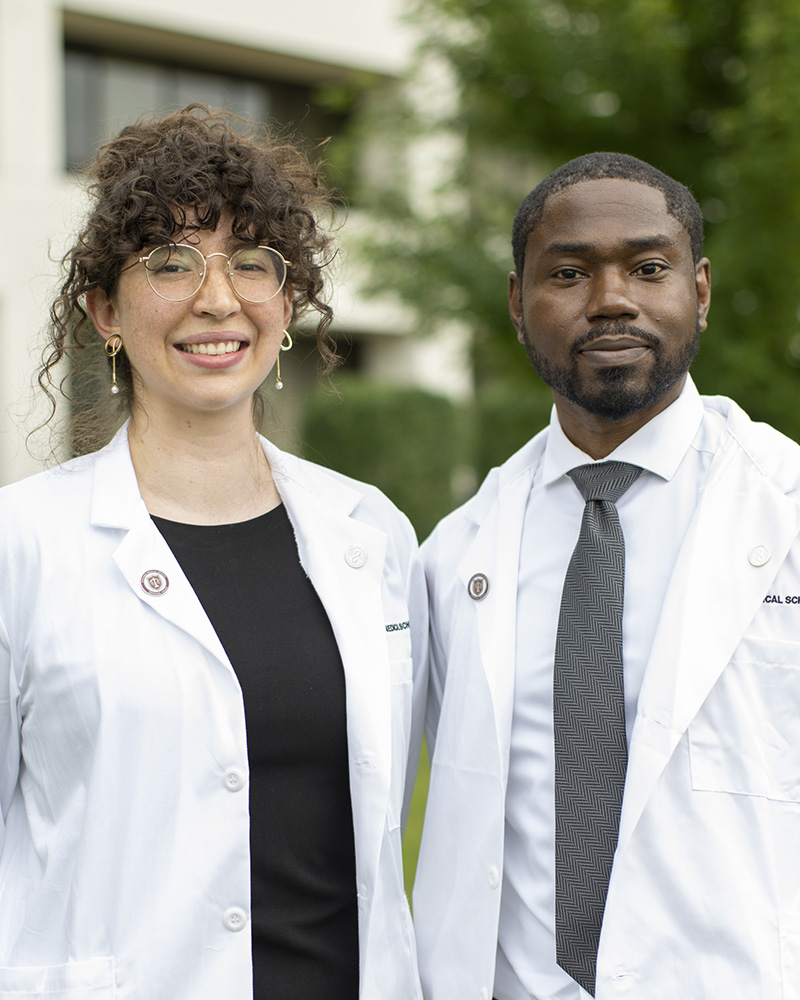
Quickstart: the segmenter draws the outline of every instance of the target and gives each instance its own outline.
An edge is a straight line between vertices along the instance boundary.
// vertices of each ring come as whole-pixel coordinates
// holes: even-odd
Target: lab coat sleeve
[[[409,525],[411,535],[411,555],[408,563],[406,579],[406,590],[412,645],[412,706],[409,745],[402,813],[402,830],[406,827],[419,762],[425,718],[428,689],[428,608],[427,590],[424,572],[416,540]]]
[[[12,659],[11,647],[7,629],[0,613],[0,844],[4,836],[6,819],[18,779],[20,750],[19,745],[18,702],[19,695]]]

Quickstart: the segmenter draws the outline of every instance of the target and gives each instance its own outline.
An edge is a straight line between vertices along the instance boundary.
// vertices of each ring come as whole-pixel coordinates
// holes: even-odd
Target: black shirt
[[[252,914],[254,998],[260,1000],[357,1000],[359,985],[355,851],[349,782],[344,671],[336,642],[324,608],[301,565],[292,527],[283,505],[246,522],[211,526],[188,525],[153,517],[202,604],[234,668],[243,691],[250,772]]]

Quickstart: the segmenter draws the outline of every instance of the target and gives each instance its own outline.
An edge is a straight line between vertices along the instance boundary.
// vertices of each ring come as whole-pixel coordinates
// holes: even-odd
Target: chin
[[[638,378],[627,367],[609,369],[600,373],[602,384],[591,389],[584,386],[570,386],[571,392],[562,392],[568,399],[589,413],[611,422],[618,422],[650,408],[669,395],[675,395],[671,391],[681,383],[687,372],[653,372],[645,379]]]

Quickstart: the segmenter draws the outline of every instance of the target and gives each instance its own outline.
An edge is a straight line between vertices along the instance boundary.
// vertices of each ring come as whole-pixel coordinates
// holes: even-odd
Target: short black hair
[[[512,230],[512,247],[516,273],[522,282],[526,247],[530,234],[542,218],[546,201],[549,196],[570,186],[584,181],[612,178],[620,178],[656,188],[664,194],[667,212],[681,224],[689,235],[694,263],[698,262],[702,256],[703,244],[703,219],[698,203],[688,188],[646,162],[626,154],[611,152],[594,152],[574,159],[559,167],[531,191],[521,203],[515,215]]]

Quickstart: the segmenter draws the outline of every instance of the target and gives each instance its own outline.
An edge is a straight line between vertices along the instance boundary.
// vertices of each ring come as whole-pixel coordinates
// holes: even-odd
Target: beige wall
[[[70,15],[89,15],[193,36],[199,38],[282,55],[316,64],[360,69],[390,75],[403,75],[409,57],[411,37],[399,21],[402,0],[239,0],[233,5],[213,0],[123,0],[70,0],[62,5]]]

